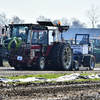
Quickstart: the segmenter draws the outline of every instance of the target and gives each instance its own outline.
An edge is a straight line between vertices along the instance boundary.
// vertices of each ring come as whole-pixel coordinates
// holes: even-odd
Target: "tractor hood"
[[[31,45],[31,49],[41,49],[41,45]]]

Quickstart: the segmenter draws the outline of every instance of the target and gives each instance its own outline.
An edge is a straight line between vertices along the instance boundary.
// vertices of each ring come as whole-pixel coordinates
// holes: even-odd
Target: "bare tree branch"
[[[50,21],[52,19],[49,19],[41,15],[37,18],[37,21]]]
[[[19,24],[26,22],[25,21],[21,19],[17,16],[14,15],[14,17],[13,15],[11,19],[9,19],[9,22],[13,22]]]
[[[8,23],[8,21],[7,17],[5,13],[1,13],[0,16],[0,25],[2,25],[2,26]]]
[[[99,22],[100,18],[100,13],[99,8],[94,6],[95,5],[91,5],[91,9],[89,10],[87,10],[86,15],[90,21],[93,29],[94,27],[95,29],[96,24]]]

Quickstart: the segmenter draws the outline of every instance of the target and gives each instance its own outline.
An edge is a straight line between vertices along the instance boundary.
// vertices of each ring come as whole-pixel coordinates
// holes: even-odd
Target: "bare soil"
[[[4,84],[0,85],[0,100],[42,100],[40,99],[45,100],[100,100],[100,84],[99,82],[95,82],[83,83],[82,82],[78,83],[77,82],[75,83],[71,82],[67,83],[58,82],[60,83],[36,83],[30,84],[32,83],[24,84],[14,85]]]
[[[95,82],[89,81],[91,82],[70,82],[64,83],[60,82],[56,83],[49,82],[51,83],[33,83],[13,85],[1,83],[0,86],[0,100],[100,100],[100,83],[99,81]],[[0,67],[0,76],[14,76],[18,75],[39,74],[47,74],[45,73],[54,74],[71,73],[100,73],[100,70],[90,71],[85,70],[73,71],[17,71],[12,67]]]

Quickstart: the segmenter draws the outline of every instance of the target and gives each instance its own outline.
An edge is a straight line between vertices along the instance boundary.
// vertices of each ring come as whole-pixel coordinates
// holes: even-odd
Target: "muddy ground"
[[[89,81],[91,82],[78,82],[80,83],[76,82],[68,82],[64,83],[60,82],[56,83],[49,82],[51,83],[29,83],[25,85],[23,84],[18,84],[17,86],[15,85],[4,84],[0,85],[0,100],[100,100],[100,84],[99,82],[95,82]]]
[[[89,81],[91,82],[70,82],[64,83],[60,82],[56,83],[36,83],[32,84],[30,83],[23,85],[25,84],[12,85],[8,84],[0,83],[0,100],[100,100],[100,82],[95,82]],[[15,76],[20,75],[37,74],[47,74],[45,73],[54,74],[71,73],[100,73],[100,69],[99,67],[93,71],[90,71],[81,69],[78,71],[16,71],[14,68],[10,67],[0,67],[0,76]]]

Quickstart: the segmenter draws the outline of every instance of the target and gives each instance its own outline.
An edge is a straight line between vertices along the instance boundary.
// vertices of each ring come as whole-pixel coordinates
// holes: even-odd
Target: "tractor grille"
[[[26,57],[30,56],[30,50],[28,49],[23,50],[25,49],[12,49],[11,52],[11,56],[16,56],[14,55],[20,56],[24,56],[22,57],[28,56]]]

